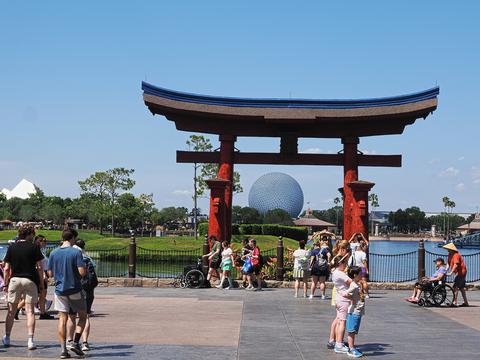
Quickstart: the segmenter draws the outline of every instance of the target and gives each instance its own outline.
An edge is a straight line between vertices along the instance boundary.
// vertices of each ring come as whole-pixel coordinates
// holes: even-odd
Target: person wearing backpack
[[[307,296],[307,291],[309,272],[309,259],[310,255],[308,250],[305,249],[305,241],[301,240],[299,243],[299,248],[293,253],[294,261],[294,265],[293,276],[295,280],[295,298],[297,298],[301,280],[303,283],[303,297],[306,298]]]
[[[94,291],[98,284],[98,280],[95,268],[96,266],[94,262],[85,252],[85,242],[81,239],[77,239],[73,247],[80,251],[85,264],[86,272],[85,276],[82,277],[81,281],[83,292],[85,293],[85,297],[87,310],[87,317],[86,322],[82,336],[82,342],[81,351],[90,351],[90,347],[88,341],[91,325],[90,319],[92,311],[92,306],[94,299]],[[75,326],[76,314],[69,314],[69,318],[67,327],[69,332],[68,339],[70,339],[73,334],[72,330]]]
[[[326,281],[330,274],[330,270],[329,265],[332,255],[332,254],[327,241],[322,240],[321,242],[317,241],[314,246],[314,248],[311,253],[310,264],[311,273],[312,277],[311,292],[309,299],[313,299],[318,283],[320,284],[321,297],[324,301],[326,298],[325,291],[326,293]]]

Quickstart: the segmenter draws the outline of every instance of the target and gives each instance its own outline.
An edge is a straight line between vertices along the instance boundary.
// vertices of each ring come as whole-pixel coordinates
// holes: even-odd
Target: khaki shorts
[[[86,311],[86,301],[84,291],[79,292],[74,294],[68,295],[59,295],[55,294],[55,309],[59,312],[67,313],[71,312],[76,313],[82,311]]]
[[[20,301],[23,294],[25,302],[31,304],[35,304],[38,300],[38,291],[37,286],[31,279],[16,277],[11,278],[9,284],[8,289],[7,302],[14,304],[18,304]]]

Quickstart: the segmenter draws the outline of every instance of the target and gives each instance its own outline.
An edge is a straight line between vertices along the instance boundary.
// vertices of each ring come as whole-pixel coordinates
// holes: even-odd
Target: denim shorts
[[[349,313],[347,317],[346,326],[346,331],[349,333],[353,333],[358,334],[359,329],[360,327],[361,319],[361,315],[358,315]]]

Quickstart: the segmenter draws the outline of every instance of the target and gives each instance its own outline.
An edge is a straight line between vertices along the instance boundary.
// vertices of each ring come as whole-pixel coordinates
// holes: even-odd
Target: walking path
[[[330,324],[335,312],[329,301],[301,299],[293,299],[293,291],[288,289],[266,289],[262,292],[247,292],[243,290],[222,291],[214,289],[191,290],[187,289],[99,288],[94,305],[96,315],[92,320],[93,325],[91,338],[92,350],[87,357],[98,359],[124,358],[129,359],[209,359],[213,360],[244,359],[340,359],[348,356],[335,354],[325,348]],[[471,360],[476,357],[480,335],[480,291],[469,292],[472,308],[443,309],[421,308],[402,301],[410,292],[376,290],[367,304],[366,313],[358,340],[359,347],[368,357],[373,356],[383,359],[403,359],[407,358]],[[45,358],[58,358],[59,348],[56,338],[57,321],[37,321],[36,339],[39,349],[29,352],[26,348],[25,316],[14,325],[11,349],[0,348],[0,359]],[[0,310],[0,319],[4,319],[6,310]]]

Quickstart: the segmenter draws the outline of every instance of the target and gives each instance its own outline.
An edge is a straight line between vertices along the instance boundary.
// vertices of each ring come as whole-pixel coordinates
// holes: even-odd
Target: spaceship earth
[[[303,192],[298,182],[291,176],[283,173],[273,172],[264,175],[257,179],[252,186],[249,193],[249,207],[255,208],[260,214],[264,214],[269,211],[277,208],[282,209],[289,213],[292,218],[297,218],[303,208],[304,200]]]

